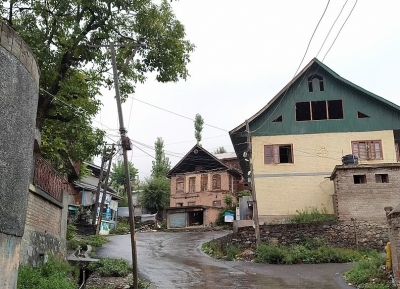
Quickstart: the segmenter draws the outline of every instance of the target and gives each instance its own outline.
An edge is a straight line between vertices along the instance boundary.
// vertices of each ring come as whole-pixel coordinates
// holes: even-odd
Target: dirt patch
[[[90,289],[90,288],[103,289],[128,289],[132,287],[133,289],[133,281],[132,274],[127,275],[129,276],[123,277],[102,277],[98,275],[98,273],[94,272],[96,273],[91,274],[89,278],[87,279],[86,286],[85,288]],[[149,282],[143,280],[139,280],[139,288],[149,288]]]

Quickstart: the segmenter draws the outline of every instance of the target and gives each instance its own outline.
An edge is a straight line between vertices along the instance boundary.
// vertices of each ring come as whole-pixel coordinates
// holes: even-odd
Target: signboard
[[[234,220],[234,215],[233,213],[225,212],[224,215],[224,221],[227,222],[233,222]]]

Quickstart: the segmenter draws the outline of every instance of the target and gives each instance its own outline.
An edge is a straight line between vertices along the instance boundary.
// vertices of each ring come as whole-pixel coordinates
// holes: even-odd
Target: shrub
[[[117,226],[114,228],[110,230],[110,234],[121,235],[126,234],[130,232],[130,226],[128,221],[125,220],[121,220],[117,222]]]
[[[216,221],[216,224],[220,226],[225,225],[224,218],[225,211],[226,212],[228,212],[234,214],[236,213],[234,209],[230,208],[225,208],[221,210]]]
[[[47,289],[75,289],[77,284],[76,280],[70,278],[73,272],[72,267],[67,263],[61,262],[51,257],[46,264],[41,265],[37,268],[33,268],[28,265],[20,265],[18,273],[18,280],[17,289],[30,289],[34,288]]]
[[[262,244],[257,248],[256,253],[256,262],[262,263],[279,264],[284,264],[286,259],[286,255],[284,250],[283,250],[278,246],[274,245],[270,245]]]
[[[302,211],[296,210],[296,214],[288,218],[291,223],[299,223],[318,222],[329,221],[333,221],[337,220],[336,216],[327,213],[326,207],[320,210],[316,207],[305,207],[307,208],[300,210]]]
[[[248,190],[242,190],[244,191],[239,191],[237,194],[237,196],[238,198],[246,196],[252,196],[252,192]]]
[[[232,261],[236,259],[238,254],[240,254],[240,253],[242,250],[240,246],[235,244],[231,244],[226,247],[226,254],[225,259],[228,261]]]
[[[130,264],[124,260],[120,259],[111,259],[105,258],[97,262],[93,262],[89,264],[88,268],[91,270],[98,272],[100,276],[105,277],[126,277],[132,270],[132,268]]]
[[[89,241],[88,240],[87,244],[92,246],[95,247],[100,247],[110,241],[107,238],[107,237],[100,235],[92,235],[94,236],[90,236]]]
[[[202,248],[203,252],[210,255],[211,256],[218,259],[222,258],[225,254],[224,246],[217,240],[211,240],[211,241],[204,243],[203,242]]]
[[[73,225],[68,225],[66,234],[66,238],[68,241],[73,239],[74,237],[75,239],[77,228]]]
[[[382,266],[385,262],[385,257],[376,252],[375,253],[371,253],[360,261],[351,269],[347,272],[345,274],[346,281],[354,284],[358,286],[358,288],[365,289],[389,289],[390,285],[386,277],[386,273],[382,268]]]
[[[276,264],[292,264],[303,263],[307,264],[330,263],[341,263],[357,261],[363,258],[360,252],[354,250],[334,247],[323,244],[319,244],[318,242],[308,241],[303,244],[299,244],[288,246],[266,245],[260,245],[256,252],[256,262]]]

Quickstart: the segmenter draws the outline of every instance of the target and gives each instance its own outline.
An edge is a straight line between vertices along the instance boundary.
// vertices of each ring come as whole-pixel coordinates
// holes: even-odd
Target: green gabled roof
[[[251,117],[248,119],[249,123],[250,123],[257,118],[267,110],[276,101],[282,96],[284,96],[287,90],[300,78],[310,69],[313,64],[317,64],[321,67],[332,76],[338,80],[365,94],[369,96],[373,99],[382,103],[399,112],[400,114],[400,106],[397,105],[369,91],[353,83],[342,77],[320,61],[316,58],[313,58],[292,80],[267,103],[264,107]],[[245,122],[228,132],[231,136],[236,133],[243,130],[245,127]]]

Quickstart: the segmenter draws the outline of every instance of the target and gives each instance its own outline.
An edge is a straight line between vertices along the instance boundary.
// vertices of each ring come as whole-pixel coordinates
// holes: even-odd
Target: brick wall
[[[399,164],[386,164],[382,165],[369,165],[347,166],[337,166],[334,173],[335,193],[334,200],[335,212],[338,216],[340,220],[349,220],[353,218],[360,220],[385,220],[386,216],[383,208],[389,206],[394,203],[397,203],[400,198],[400,168]],[[366,183],[355,183],[354,179],[354,175],[365,175]],[[377,174],[386,175],[388,176],[387,182],[377,182],[375,178]]]
[[[46,233],[53,235],[60,238],[61,234],[61,219],[62,209],[48,201],[37,195],[29,191],[28,202],[28,206],[26,220],[26,226],[27,226],[39,232]]]

